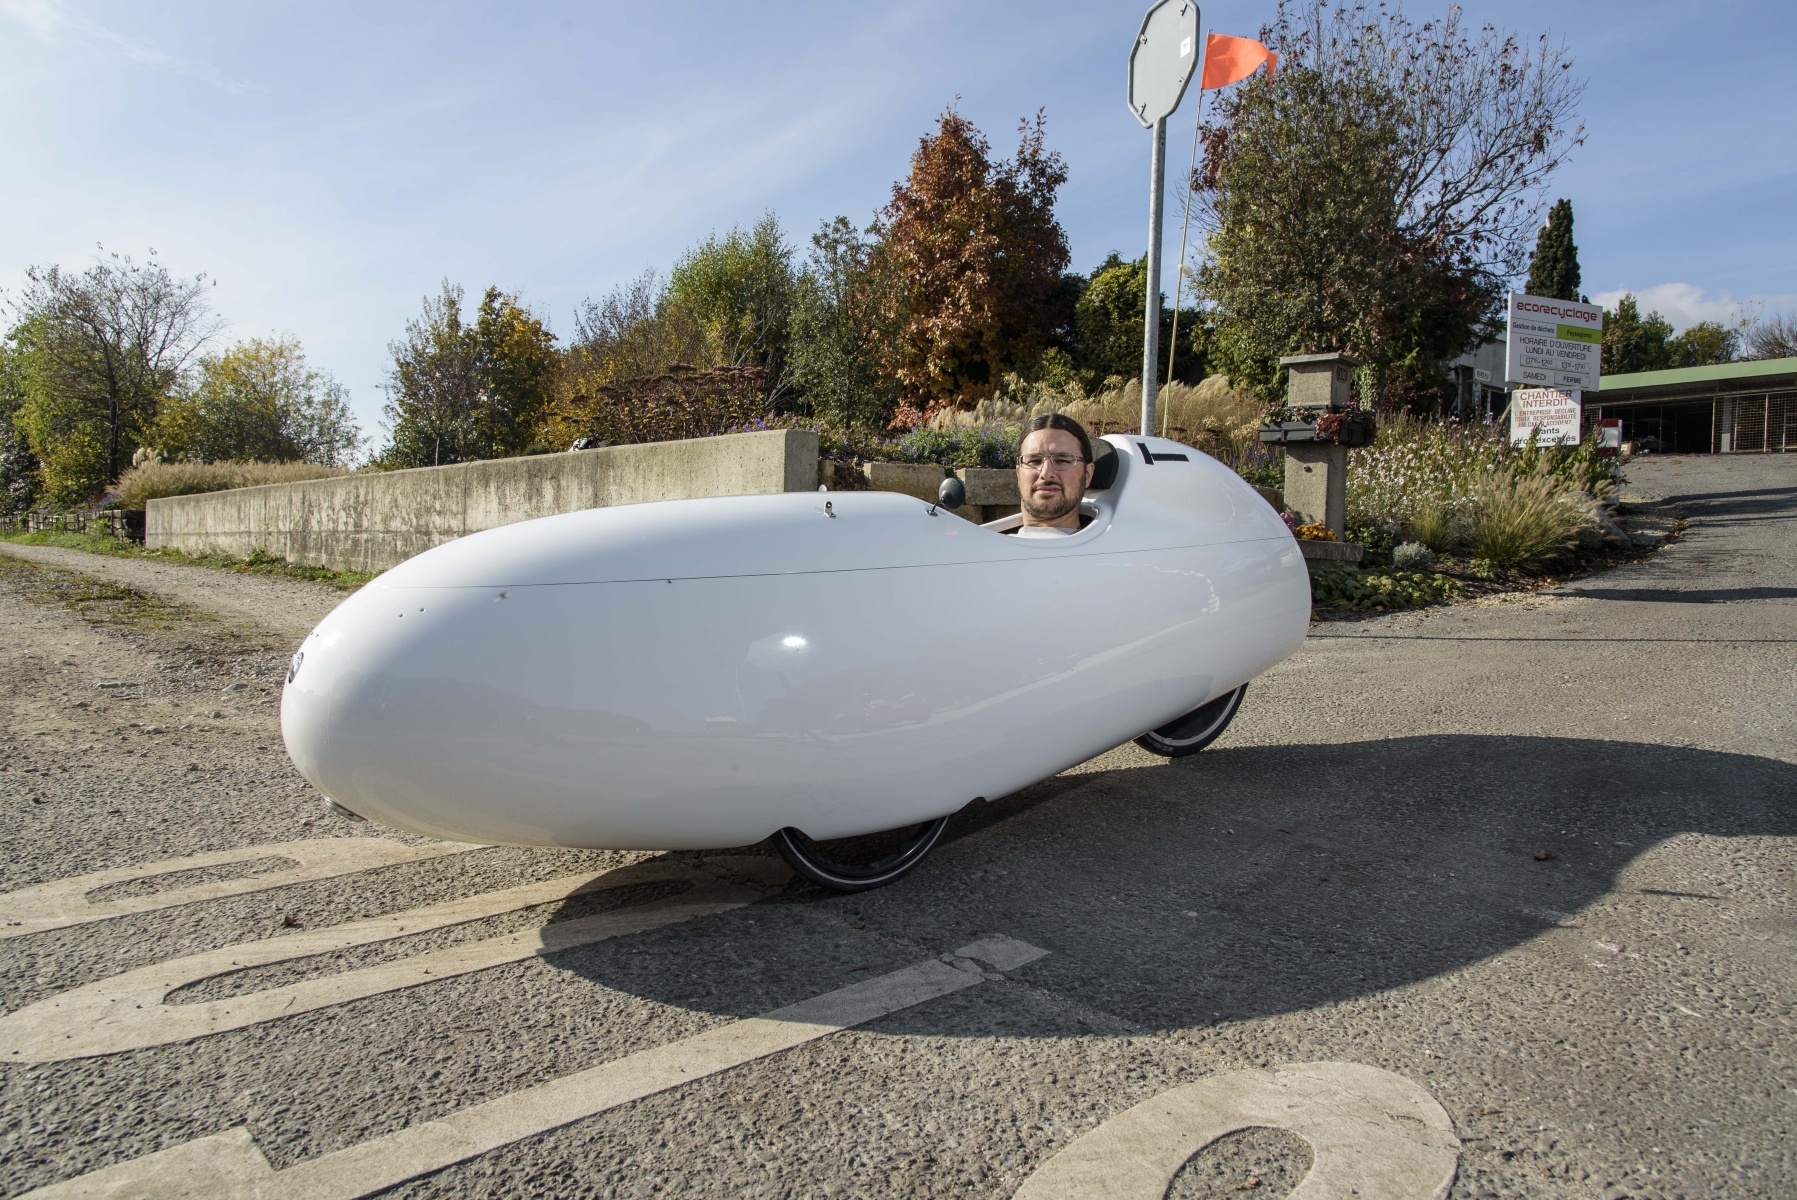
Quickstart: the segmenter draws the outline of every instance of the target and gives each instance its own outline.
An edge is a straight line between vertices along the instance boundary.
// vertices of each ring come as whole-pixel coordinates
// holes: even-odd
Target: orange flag
[[[1211,33],[1207,36],[1204,65],[1201,80],[1201,90],[1221,88],[1247,78],[1265,61],[1271,77],[1278,57],[1257,40]]]

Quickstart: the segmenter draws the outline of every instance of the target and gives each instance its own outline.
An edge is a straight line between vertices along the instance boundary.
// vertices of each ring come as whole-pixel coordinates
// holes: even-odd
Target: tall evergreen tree
[[[1550,212],[1547,224],[1541,228],[1535,250],[1532,255],[1526,288],[1527,294],[1575,301],[1580,299],[1581,274],[1573,234],[1573,211],[1569,200],[1563,198],[1557,201]]]

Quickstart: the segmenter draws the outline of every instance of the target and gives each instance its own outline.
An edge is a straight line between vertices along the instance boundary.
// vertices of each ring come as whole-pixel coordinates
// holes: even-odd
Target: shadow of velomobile
[[[1140,1028],[1177,1029],[1306,1009],[1422,980],[1510,949],[1618,886],[1618,873],[1645,850],[1678,835],[1797,835],[1797,765],[1759,757],[1638,743],[1529,737],[1450,735],[1332,744],[1222,748],[1167,764],[1058,776],[993,804],[974,804],[957,818],[945,843],[915,874],[886,889],[845,897],[796,886],[771,904],[812,910],[820,934],[847,920],[920,945],[946,947],[998,930],[1053,951],[1027,970],[1031,980]],[[721,971],[811,979],[815,995],[818,950],[795,923],[783,940],[751,935],[741,921],[775,916],[764,903],[681,933],[695,968],[689,974],[601,946],[556,956],[557,965],[615,988],[679,1006],[749,1016],[766,995],[738,1008],[715,983]],[[1669,904],[1715,904],[1714,895],[1665,887],[1650,892]],[[903,1013],[883,1027],[904,1028]]]

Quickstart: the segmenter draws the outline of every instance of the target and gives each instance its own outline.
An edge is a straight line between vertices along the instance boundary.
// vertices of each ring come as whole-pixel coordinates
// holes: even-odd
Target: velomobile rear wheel
[[[921,824],[848,838],[816,841],[794,827],[783,828],[773,836],[776,847],[795,871],[823,887],[842,892],[864,891],[890,883],[914,869],[938,842],[948,823],[948,815]]]
[[[1202,750],[1222,734],[1238,711],[1247,686],[1243,685],[1215,699],[1136,739],[1136,744],[1155,754],[1171,758],[1182,757]]]

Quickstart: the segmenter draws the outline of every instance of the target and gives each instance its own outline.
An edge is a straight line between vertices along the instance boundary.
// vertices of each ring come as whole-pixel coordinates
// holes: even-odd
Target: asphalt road
[[[1645,460],[1632,466],[1629,491],[1677,503],[1690,521],[1683,538],[1651,558],[1546,594],[1317,626],[1302,652],[1253,685],[1229,734],[1200,756],[1164,763],[1128,745],[1016,795],[963,812],[934,856],[899,885],[851,898],[794,884],[764,846],[698,856],[459,848],[330,818],[281,753],[274,704],[293,629],[329,598],[317,587],[256,579],[254,593],[216,575],[68,554],[0,566],[0,1192],[124,1196],[1278,1196],[1299,1184],[1331,1196],[1796,1196],[1797,794],[1797,460],[1746,457]]]

